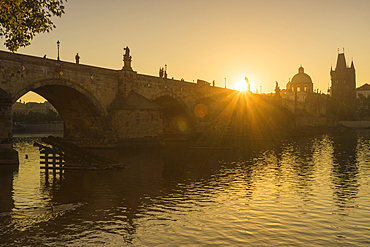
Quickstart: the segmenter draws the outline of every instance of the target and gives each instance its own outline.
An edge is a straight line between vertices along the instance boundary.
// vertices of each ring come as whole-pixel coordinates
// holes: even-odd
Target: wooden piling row
[[[41,169],[57,171],[55,170],[93,170],[102,169],[119,168],[123,168],[126,166],[122,164],[107,158],[100,155],[95,154],[63,139],[50,136],[49,137],[40,139],[49,145],[48,146],[35,142],[33,145],[39,147],[40,153],[40,159]]]

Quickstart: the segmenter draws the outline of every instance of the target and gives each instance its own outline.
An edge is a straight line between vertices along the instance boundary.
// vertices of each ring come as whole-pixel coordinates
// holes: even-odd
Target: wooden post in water
[[[48,170],[49,162],[49,154],[48,150],[44,150],[43,152],[45,156],[44,155],[45,159],[45,177],[46,185],[50,184],[49,183],[49,168]]]
[[[52,154],[52,161],[53,173],[53,177],[55,181],[56,175],[56,154],[54,151]]]

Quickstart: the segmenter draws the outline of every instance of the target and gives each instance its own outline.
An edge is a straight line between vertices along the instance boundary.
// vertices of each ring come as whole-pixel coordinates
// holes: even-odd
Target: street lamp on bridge
[[[57,43],[58,55],[57,60],[59,61],[60,60],[59,53],[60,42],[58,39]]]

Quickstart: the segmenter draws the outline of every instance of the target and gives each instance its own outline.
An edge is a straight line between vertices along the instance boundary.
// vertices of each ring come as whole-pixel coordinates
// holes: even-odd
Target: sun
[[[241,91],[246,91],[248,88],[248,83],[247,85],[246,81],[240,81],[236,84],[235,88],[236,90]]]

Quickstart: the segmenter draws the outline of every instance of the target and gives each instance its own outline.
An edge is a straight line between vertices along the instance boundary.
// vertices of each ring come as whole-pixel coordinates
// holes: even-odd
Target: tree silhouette
[[[362,94],[360,94],[359,94],[357,99],[356,97],[356,106],[357,114],[358,118],[364,120],[364,119],[368,119],[370,116],[370,97],[367,97]]]
[[[34,36],[39,33],[49,32],[56,27],[51,20],[52,15],[53,16],[61,17],[64,12],[63,0],[0,0],[0,36],[5,37],[5,42],[4,44],[10,51],[15,52],[21,47],[25,47],[29,45]]]

